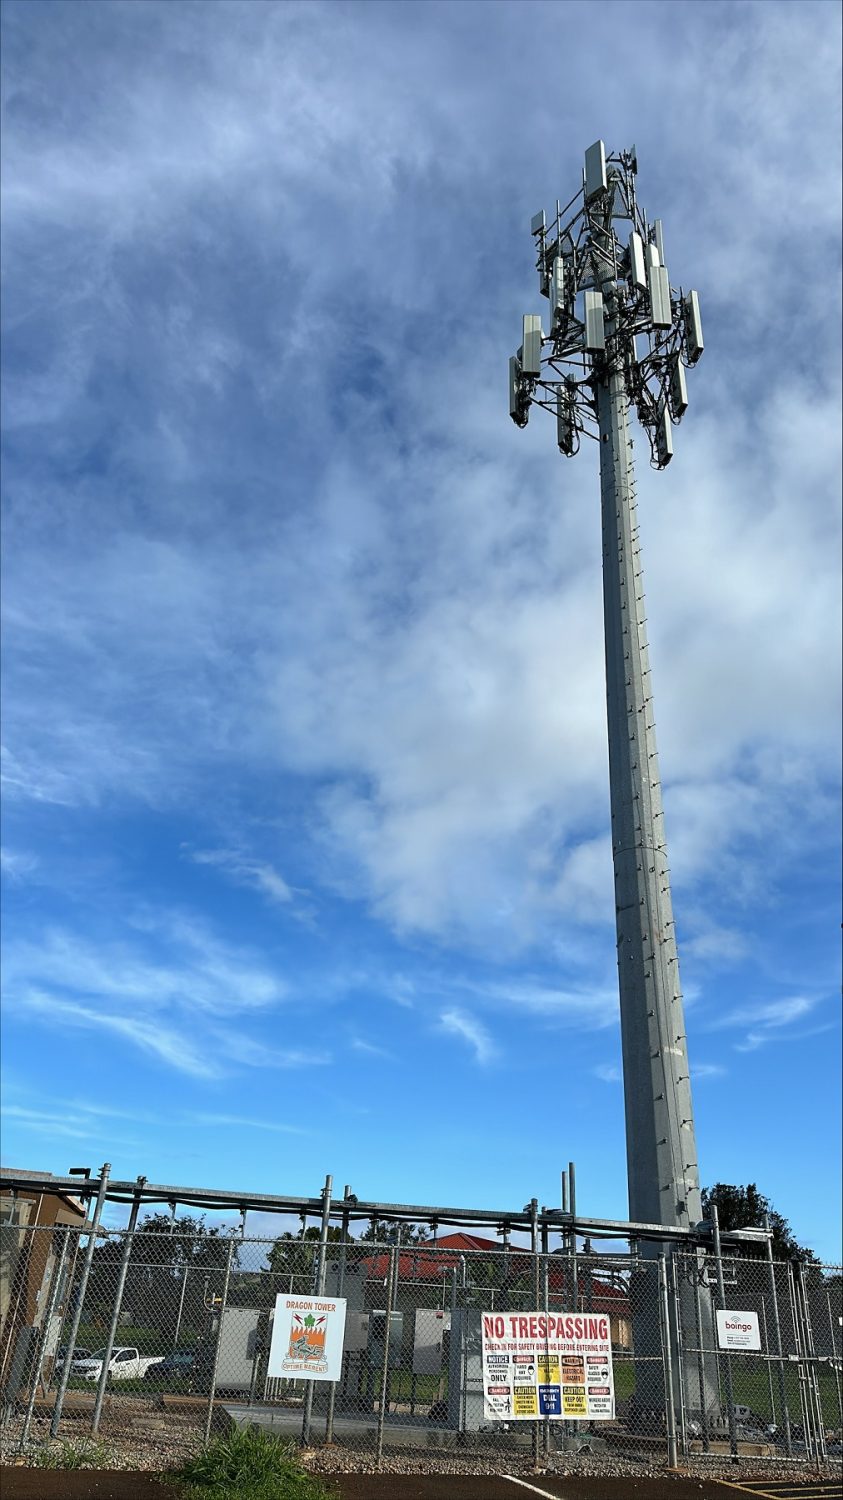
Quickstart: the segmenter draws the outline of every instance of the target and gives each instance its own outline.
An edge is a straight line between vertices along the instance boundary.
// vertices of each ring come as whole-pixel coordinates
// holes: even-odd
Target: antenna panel
[[[688,407],[687,386],[685,371],[680,359],[677,355],[672,362],[670,381],[670,405],[673,416],[680,419]]]
[[[644,247],[646,262],[648,267],[658,267],[661,263],[658,248],[653,242],[647,242]]]
[[[532,217],[531,224],[531,233],[534,235],[544,231],[546,226],[545,211],[542,210]]]
[[[605,351],[604,305],[602,294],[591,290],[585,290],[584,295],[585,317],[585,349],[591,352]]]
[[[630,280],[633,286],[643,290],[647,290],[647,277],[643,242],[641,236],[634,230],[629,239]]]
[[[511,356],[509,362],[509,393],[510,415],[512,419],[519,427],[527,426],[528,414],[527,407],[521,398],[520,389],[520,378],[521,368],[517,356]]]
[[[657,460],[660,468],[665,468],[673,456],[673,447],[672,430],[668,410],[664,407],[660,412],[657,422],[656,431]]]
[[[553,260],[549,289],[552,326],[555,326],[558,320],[564,313],[566,306],[565,263],[562,257],[557,257]]]
[[[704,349],[704,345],[698,295],[697,291],[690,291],[684,301],[684,317],[688,359],[691,364],[696,364]]]
[[[672,315],[669,280],[666,268],[659,266],[650,266],[648,273],[648,280],[652,322],[655,328],[670,328],[672,323]]]
[[[541,374],[542,333],[540,315],[523,315],[522,363],[522,371],[525,375],[536,376]]]
[[[666,263],[664,248],[663,225],[661,219],[656,219],[652,225],[655,244],[658,250],[660,264],[664,266]]]
[[[560,451],[565,456],[572,456],[575,451],[576,431],[574,419],[574,403],[568,391],[561,387],[557,390],[557,440]]]
[[[588,148],[585,154],[585,198],[586,204],[607,191],[607,181],[605,151],[603,140],[599,140]]]

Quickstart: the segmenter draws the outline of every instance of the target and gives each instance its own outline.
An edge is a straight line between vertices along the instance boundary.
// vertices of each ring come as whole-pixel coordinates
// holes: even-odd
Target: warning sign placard
[[[484,1410],[488,1418],[525,1420],[551,1418],[589,1420],[614,1418],[615,1411],[609,1318],[602,1314],[532,1313],[481,1314]]]

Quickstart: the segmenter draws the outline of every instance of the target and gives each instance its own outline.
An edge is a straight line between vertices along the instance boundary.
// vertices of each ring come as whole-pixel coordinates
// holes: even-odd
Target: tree
[[[367,1228],[359,1237],[361,1241],[384,1245],[397,1245],[401,1246],[426,1243],[431,1237],[427,1225],[372,1220]]]
[[[787,1220],[771,1206],[770,1200],[759,1192],[756,1184],[737,1186],[718,1182],[711,1187],[702,1189],[703,1217],[710,1217],[711,1206],[717,1206],[721,1231],[762,1226],[764,1214],[769,1214],[772,1237],[772,1251],[774,1260],[796,1259],[805,1263],[816,1262],[814,1252],[798,1243]],[[741,1245],[740,1254],[751,1256],[762,1256],[766,1254],[763,1246]]]
[[[185,1215],[172,1219],[168,1213],[151,1213],[140,1221],[133,1236],[122,1303],[123,1319],[158,1332],[163,1339],[189,1325],[195,1328],[202,1327],[205,1315],[222,1293],[232,1232],[219,1226],[208,1227],[203,1217]],[[123,1251],[124,1235],[111,1235],[95,1247],[85,1302],[85,1318],[96,1328],[105,1330],[110,1319]]]

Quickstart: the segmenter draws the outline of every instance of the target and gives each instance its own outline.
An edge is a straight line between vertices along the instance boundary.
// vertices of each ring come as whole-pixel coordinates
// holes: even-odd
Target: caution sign
[[[481,1313],[484,1412],[487,1418],[517,1420],[559,1419],[577,1420],[614,1419],[615,1409],[609,1318],[604,1315],[544,1313]]]

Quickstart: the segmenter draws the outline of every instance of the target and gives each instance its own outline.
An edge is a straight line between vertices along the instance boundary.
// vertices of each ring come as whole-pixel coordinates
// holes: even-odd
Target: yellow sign
[[[574,1387],[564,1386],[562,1390],[562,1416],[585,1417],[588,1413],[586,1390],[581,1387]]]
[[[513,1415],[520,1417],[527,1417],[536,1416],[538,1411],[537,1400],[537,1391],[535,1387],[515,1387],[513,1397]]]
[[[544,1358],[540,1356],[537,1362],[537,1376],[539,1384],[560,1384],[560,1369],[558,1356],[551,1356]]]

